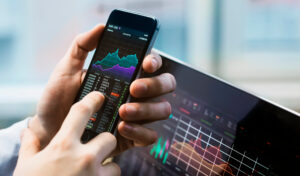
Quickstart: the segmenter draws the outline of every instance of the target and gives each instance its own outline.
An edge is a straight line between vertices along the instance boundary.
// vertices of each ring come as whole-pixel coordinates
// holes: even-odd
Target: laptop
[[[153,176],[188,176],[227,175],[231,176],[250,175],[260,176],[273,175],[300,175],[300,119],[299,114],[242,90],[213,76],[206,74],[195,69],[166,54],[159,52],[163,60],[163,64],[160,70],[155,74],[144,74],[145,77],[154,76],[168,71],[176,77],[177,87],[175,91],[166,95],[156,98],[155,101],[169,101],[172,106],[172,113],[167,120],[152,123],[146,126],[158,131],[158,140],[152,146],[132,148],[114,159],[121,167],[122,175]]]

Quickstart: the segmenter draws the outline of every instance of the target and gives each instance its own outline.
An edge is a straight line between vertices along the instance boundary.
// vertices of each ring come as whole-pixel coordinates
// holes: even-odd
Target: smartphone
[[[76,97],[75,102],[79,101],[86,95],[92,91],[100,91],[105,95],[106,99],[101,109],[90,117],[83,134],[81,138],[82,143],[86,143],[98,134],[102,132],[109,132],[113,133],[119,120],[118,110],[121,105],[126,102],[129,96],[129,88],[132,81],[136,79],[141,69],[141,65],[146,54],[150,52],[158,32],[159,28],[158,20],[156,18],[135,13],[124,10],[113,10],[110,15],[103,33],[99,39],[98,44],[84,80]]]

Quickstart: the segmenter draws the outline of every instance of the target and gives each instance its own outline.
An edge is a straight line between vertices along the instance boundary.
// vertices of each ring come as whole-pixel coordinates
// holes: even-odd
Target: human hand
[[[149,145],[153,143],[157,140],[157,133],[153,130],[145,127],[142,125],[156,121],[161,120],[167,119],[171,113],[171,105],[167,102],[153,102],[152,99],[156,97],[170,92],[174,90],[176,86],[176,82],[174,76],[168,73],[165,73],[158,76],[153,77],[149,78],[141,78],[136,80],[131,84],[130,89],[130,94],[138,100],[138,102],[134,102],[128,103],[122,105],[119,110],[119,114],[122,120],[118,125],[117,140],[118,142],[117,149],[113,154],[117,154],[129,148],[137,146],[145,146]],[[158,70],[162,65],[162,61],[161,57],[157,54],[152,52],[153,53],[145,58],[142,66],[145,72],[152,73]]]
[[[68,176],[103,175],[120,175],[120,169],[118,165],[112,162],[104,165],[102,163],[111,153],[116,148],[116,139],[111,133],[101,133],[86,144],[82,144],[80,140],[81,136],[90,116],[98,110],[103,105],[104,97],[100,92],[92,92],[86,96],[80,101],[73,105],[70,110],[60,129],[51,141],[45,148],[41,150],[39,140],[33,132],[29,129],[25,129],[21,141],[22,141],[16,168],[14,172],[14,176],[23,175],[21,176],[60,175]]]
[[[93,50],[96,46],[99,38],[104,28],[104,25],[98,25],[90,31],[77,36],[73,42],[71,46],[65,55],[60,61],[55,68],[47,84],[40,100],[37,107],[37,112],[35,116],[30,120],[29,125],[29,129],[35,133],[40,142],[41,148],[45,147],[49,143],[53,137],[57,132],[61,126],[73,103],[77,93],[83,80],[84,72],[82,69],[86,58],[89,51]]]
[[[104,25],[98,25],[92,30],[78,36],[74,41],[68,52],[66,54],[56,67],[52,75],[38,104],[37,113],[29,123],[29,127],[37,136],[41,143],[42,148],[46,146],[59,129],[63,121],[71,107],[85,75],[85,71],[82,70],[85,59],[89,51],[93,50],[97,45],[98,40],[104,28]],[[155,132],[142,126],[143,123],[167,118],[171,111],[170,104],[166,102],[158,103],[141,102],[139,103],[132,103],[121,106],[119,112],[121,117],[124,121],[119,124],[117,133],[118,145],[115,153],[117,153],[133,146],[138,146],[150,144],[156,140],[157,136]],[[159,76],[151,78],[144,78],[136,80],[133,82],[130,88],[130,94],[135,97],[140,98],[148,98],[150,101],[152,96],[153,97],[167,93],[175,89],[176,83],[174,77],[169,74],[163,74]],[[159,55],[153,53],[145,57],[142,66],[145,71],[150,73],[156,71],[161,67],[162,61]],[[137,110],[136,113],[131,113],[126,109],[130,109],[130,106],[134,106]]]

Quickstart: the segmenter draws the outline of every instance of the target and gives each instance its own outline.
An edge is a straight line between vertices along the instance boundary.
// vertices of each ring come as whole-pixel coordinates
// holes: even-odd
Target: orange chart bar
[[[116,93],[112,92],[111,91],[111,95],[117,97],[121,96],[120,95]]]

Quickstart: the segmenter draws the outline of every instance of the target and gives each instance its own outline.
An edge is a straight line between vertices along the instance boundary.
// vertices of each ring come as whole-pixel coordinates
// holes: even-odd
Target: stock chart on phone
[[[148,38],[148,34],[121,26],[117,26],[109,23],[104,33],[93,58],[81,90],[78,99],[78,101],[92,91],[99,91],[106,95],[106,101],[101,109],[91,117],[86,127],[86,129],[99,133],[105,131],[111,131],[118,114],[118,110],[120,106],[125,99],[131,80],[142,57]]]

